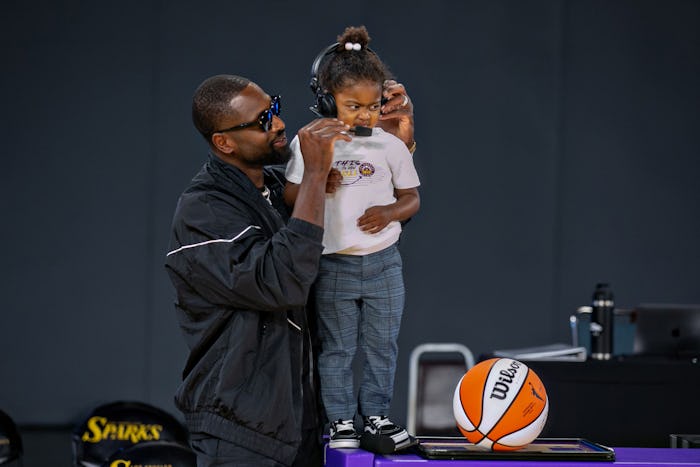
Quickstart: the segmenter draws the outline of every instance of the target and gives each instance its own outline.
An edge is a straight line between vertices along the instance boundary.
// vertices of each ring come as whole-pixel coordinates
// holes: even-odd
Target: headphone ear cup
[[[326,93],[319,93],[317,97],[316,107],[321,115],[328,118],[332,118],[337,117],[337,109],[335,100],[332,94]]]
[[[310,108],[315,114],[324,117],[337,117],[337,109],[334,97],[330,94],[324,92],[318,77],[322,64],[328,57],[336,53],[339,43],[334,43],[322,50],[314,59],[311,69],[311,74],[310,87],[315,97],[315,105]]]

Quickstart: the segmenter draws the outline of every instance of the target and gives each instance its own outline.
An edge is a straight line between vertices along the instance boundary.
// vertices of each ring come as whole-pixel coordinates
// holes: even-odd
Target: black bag
[[[22,439],[12,418],[0,409],[0,466],[21,465],[21,460],[23,453]]]

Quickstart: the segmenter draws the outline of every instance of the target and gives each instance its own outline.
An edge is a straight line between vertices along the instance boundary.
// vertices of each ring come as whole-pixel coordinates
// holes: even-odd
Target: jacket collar
[[[209,164],[213,176],[218,177],[220,176],[226,179],[227,182],[232,183],[250,193],[257,193],[258,191],[254,184],[245,173],[235,166],[224,161],[214,154],[210,152],[209,155]]]
[[[210,152],[206,170],[213,179],[218,180],[217,186],[235,196],[243,196],[256,205],[269,208],[269,202],[264,199],[258,189],[246,174],[237,167],[226,162]],[[264,175],[265,183],[271,191],[271,196],[273,209],[285,223],[291,213],[283,202],[284,178],[284,166],[270,166],[264,168]]]

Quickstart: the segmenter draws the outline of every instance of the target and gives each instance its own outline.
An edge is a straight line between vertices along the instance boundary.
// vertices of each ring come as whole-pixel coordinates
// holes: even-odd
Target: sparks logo
[[[360,174],[364,177],[368,177],[373,175],[375,173],[375,169],[373,165],[369,163],[363,163],[359,166],[358,170]]]
[[[145,424],[137,422],[121,421],[111,421],[104,417],[95,416],[90,418],[87,423],[87,430],[82,436],[82,441],[92,443],[98,443],[104,440],[111,440],[130,441],[134,443],[145,441],[159,440],[164,426],[156,424]]]
[[[132,462],[128,460],[117,459],[110,464],[110,467],[173,467],[173,464],[148,464],[144,465],[140,464],[132,464]]]

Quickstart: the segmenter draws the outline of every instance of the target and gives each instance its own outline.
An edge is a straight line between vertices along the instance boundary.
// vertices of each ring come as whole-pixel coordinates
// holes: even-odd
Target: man
[[[184,414],[200,466],[321,466],[320,425],[313,375],[313,359],[305,307],[310,287],[316,276],[322,248],[325,193],[335,140],[350,140],[349,127],[336,119],[318,119],[298,131],[306,168],[293,211],[288,215],[282,197],[284,182],[278,172],[265,166],[285,163],[290,155],[278,97],[270,97],[257,85],[240,76],[222,75],[206,79],[195,92],[192,108],[193,123],[209,144],[210,157],[180,198],[173,219],[171,243],[165,265],[177,292],[176,312],[190,351],[175,402]],[[412,138],[412,109],[401,85],[390,83],[388,111],[396,110],[392,125]]]

